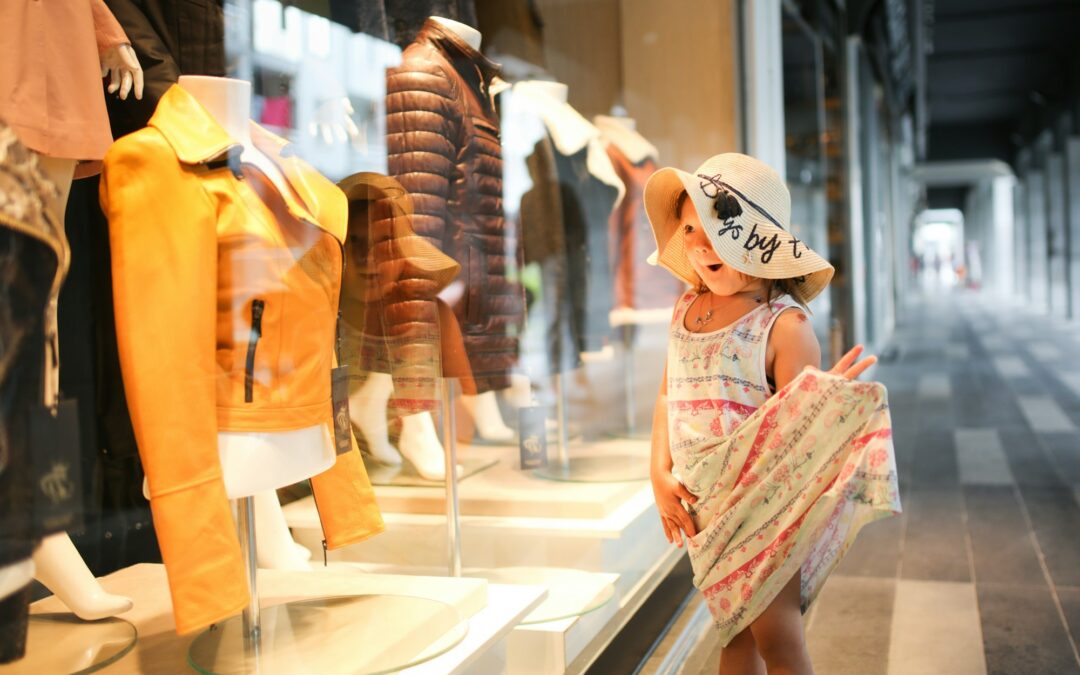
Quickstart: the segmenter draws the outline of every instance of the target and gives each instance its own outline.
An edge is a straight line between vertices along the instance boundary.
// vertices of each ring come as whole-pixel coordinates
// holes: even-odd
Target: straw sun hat
[[[833,267],[790,232],[790,194],[784,182],[774,170],[759,160],[739,153],[726,153],[709,158],[692,174],[670,167],[659,170],[650,177],[644,189],[644,203],[658,245],[648,262],[664,267],[692,286],[700,287],[702,282],[687,257],[676,209],[679,194],[686,191],[701,221],[712,247],[724,263],[745,274],[764,279],[791,279],[803,301],[808,302],[827,286],[834,273]]]

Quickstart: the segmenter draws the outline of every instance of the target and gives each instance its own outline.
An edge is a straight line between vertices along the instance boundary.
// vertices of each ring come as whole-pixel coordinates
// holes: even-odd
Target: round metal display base
[[[133,649],[137,641],[137,631],[134,625],[125,620],[113,617],[97,621],[84,621],[69,613],[50,613],[46,614],[32,614],[29,619],[26,656],[21,660],[0,668],[2,675],[52,673],[79,674],[96,672],[120,660]]]
[[[262,608],[259,639],[244,638],[242,617],[236,616],[212,627],[198,636],[189,648],[188,663],[198,672],[219,675],[258,673],[262,675],[284,674],[347,673],[355,675],[371,675],[396,671],[428,661],[450,650],[464,639],[469,625],[452,606],[436,600],[399,595],[356,595],[291,602]]]
[[[533,471],[534,475],[541,478],[555,481],[592,483],[641,481],[649,479],[649,469],[648,458],[640,455],[627,455],[613,454],[611,455],[581,456],[572,457],[564,464],[552,459],[548,466]]]
[[[609,602],[615,595],[615,586],[609,582],[598,583],[596,574],[565,568],[519,567],[508,567],[495,569],[467,570],[466,576],[486,579],[490,582],[500,584],[541,586],[547,589],[548,594],[544,602],[521,621],[521,625],[531,625],[581,616],[599,609]]]

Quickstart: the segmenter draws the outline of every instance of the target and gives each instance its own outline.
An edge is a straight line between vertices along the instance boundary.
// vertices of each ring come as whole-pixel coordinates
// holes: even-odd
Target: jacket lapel
[[[253,144],[279,168],[292,189],[284,191],[281,195],[291,214],[297,218],[317,226],[344,244],[347,230],[347,206],[344,196],[336,186],[295,155],[287,141],[250,122]],[[193,96],[178,85],[174,85],[166,91],[149,123],[164,136],[182,163],[192,165],[202,165],[243,147],[225,131]]]

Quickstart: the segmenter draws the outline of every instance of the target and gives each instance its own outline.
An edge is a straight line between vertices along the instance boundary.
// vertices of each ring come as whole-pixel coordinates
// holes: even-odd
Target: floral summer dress
[[[765,353],[768,334],[780,312],[797,306],[786,298],[759,306],[725,329],[693,334],[684,328],[684,315],[697,294],[688,292],[677,305],[670,334],[667,389],[670,448],[674,474],[699,500],[688,508],[698,530],[688,546],[696,587],[703,592],[724,646],[758,617],[795,573],[801,569],[801,603],[804,613],[863,525],[901,511],[886,389],[879,383],[853,381],[818,370],[806,370],[773,396],[766,381]]]

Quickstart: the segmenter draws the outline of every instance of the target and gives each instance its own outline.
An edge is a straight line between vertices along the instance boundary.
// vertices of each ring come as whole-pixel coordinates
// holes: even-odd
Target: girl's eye
[[[695,231],[693,225],[687,224],[685,225],[684,226],[684,233],[687,234],[691,234]]]

